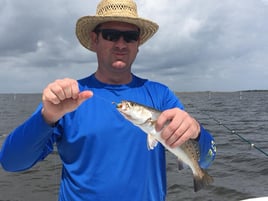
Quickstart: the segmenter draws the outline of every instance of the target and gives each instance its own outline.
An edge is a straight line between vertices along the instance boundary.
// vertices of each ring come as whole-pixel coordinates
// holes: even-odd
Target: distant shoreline
[[[243,92],[247,93],[256,92],[268,92],[268,90],[239,90],[237,91],[173,91],[176,93],[235,93],[239,92],[242,93],[240,92],[244,93]]]
[[[176,93],[228,93],[245,92],[268,92],[268,88],[267,90],[261,90],[255,89],[257,90],[245,90],[229,91],[208,91],[210,90],[202,91],[173,91]],[[5,92],[1,93],[0,91],[0,95],[23,95],[27,94],[32,95],[42,95],[42,93],[34,92],[30,93],[32,92],[27,92],[17,93],[13,92],[7,93]]]
[[[240,92],[268,92],[268,90],[243,90]]]

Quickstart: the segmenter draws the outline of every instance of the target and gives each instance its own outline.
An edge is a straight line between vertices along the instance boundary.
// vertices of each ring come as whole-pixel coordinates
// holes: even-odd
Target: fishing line
[[[220,121],[209,114],[199,109],[198,109],[200,112],[206,115],[211,119],[217,123],[219,123],[217,124],[223,127],[227,130],[232,134],[236,135],[237,136],[243,141],[249,144],[251,148],[254,148],[261,153],[268,157],[268,153],[266,152],[256,145],[249,140],[245,138],[236,131],[233,129],[232,129],[226,125],[224,124]]]
[[[254,144],[254,143],[249,140],[245,138],[236,131],[233,129],[232,129],[226,125],[224,124],[219,120],[215,118],[209,114],[204,111],[201,110],[196,107],[194,108],[196,108],[202,113],[206,115],[211,119],[217,123],[219,125],[223,127],[227,130],[232,134],[236,135],[237,136],[243,141],[250,145],[250,148],[255,148],[255,149],[263,154],[268,157],[268,153],[263,150],[258,146]],[[106,102],[110,102],[108,101],[103,97],[96,94],[92,95],[97,97],[101,99]],[[111,102],[114,103],[116,102]],[[240,95],[241,97],[241,94]]]
[[[105,98],[95,93],[93,93],[92,99],[95,95],[96,98],[98,98],[107,103],[111,103],[111,104],[114,102],[109,101]]]

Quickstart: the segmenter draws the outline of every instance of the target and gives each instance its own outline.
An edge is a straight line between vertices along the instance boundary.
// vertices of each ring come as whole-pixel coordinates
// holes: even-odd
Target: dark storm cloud
[[[240,0],[236,1],[230,0],[221,1],[209,0],[198,1],[194,0],[182,0],[178,1],[168,0],[156,0],[152,1],[140,0],[137,3],[139,10],[139,15],[145,18],[151,19],[159,24],[160,28],[154,37],[141,47],[133,68],[134,72],[143,77],[163,82],[177,90],[233,90],[263,88],[268,88],[267,78],[268,28],[268,4],[266,0]],[[32,84],[20,85],[21,90],[29,91],[34,90],[42,90],[43,85],[54,79],[67,76],[77,78],[85,76],[96,69],[96,56],[81,46],[75,36],[75,23],[78,18],[85,15],[94,15],[98,0],[77,1],[65,0],[52,1],[30,0],[26,1],[2,0],[0,4],[0,73],[1,81],[0,86],[4,86],[8,79],[10,88],[2,87],[0,91],[14,91],[18,86],[13,86],[13,82],[20,81],[25,81],[23,77],[26,68]],[[44,84],[34,88],[36,80]]]

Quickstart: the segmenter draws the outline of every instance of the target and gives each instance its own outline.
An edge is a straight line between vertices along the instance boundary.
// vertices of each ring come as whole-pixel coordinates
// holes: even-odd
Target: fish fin
[[[147,139],[147,146],[148,150],[152,150],[157,146],[158,142],[153,136],[154,135],[148,134]]]
[[[213,180],[212,176],[209,175],[205,170],[201,169],[202,173],[203,173],[201,177],[199,176],[201,175],[194,175],[194,179],[193,177],[194,183],[194,191],[196,192],[200,190],[204,187],[207,186],[213,182]]]
[[[183,161],[178,158],[178,169],[179,171],[185,169],[189,167],[189,166],[184,163]]]

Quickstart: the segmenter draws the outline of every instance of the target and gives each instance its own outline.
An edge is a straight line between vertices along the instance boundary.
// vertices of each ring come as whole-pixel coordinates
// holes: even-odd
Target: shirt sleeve
[[[197,140],[199,144],[200,157],[199,161],[199,165],[203,168],[207,168],[210,166],[214,159],[216,155],[216,145],[214,140],[212,136],[209,132],[204,129],[202,125],[200,125],[201,130],[200,131],[200,135]]]
[[[41,111],[42,106],[40,105],[31,117],[9,134],[4,143],[0,152],[0,162],[3,168],[7,171],[21,171],[29,168],[33,166],[37,162],[43,159],[50,153],[53,151],[53,145],[54,141],[52,137],[53,132],[53,128],[44,121]]]

